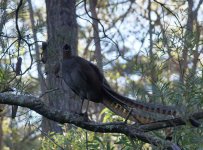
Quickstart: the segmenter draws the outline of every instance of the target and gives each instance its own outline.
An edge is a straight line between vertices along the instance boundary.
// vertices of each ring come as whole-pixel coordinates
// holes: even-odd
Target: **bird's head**
[[[71,56],[71,46],[67,44],[66,43],[63,47],[63,58],[67,58]]]

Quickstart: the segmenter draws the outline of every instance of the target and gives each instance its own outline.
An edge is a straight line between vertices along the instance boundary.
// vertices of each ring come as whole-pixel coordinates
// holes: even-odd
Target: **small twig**
[[[176,14],[173,13],[170,9],[165,6],[166,5],[156,0],[154,0],[155,2],[159,4],[173,15],[177,20],[181,28],[183,28],[179,19],[176,15]]]
[[[13,41],[7,48],[3,53],[3,54],[0,59],[0,60],[5,56],[8,51],[12,46],[13,45],[19,40],[17,39]]]
[[[23,0],[20,0],[20,1],[17,7],[16,12],[15,18],[16,20],[15,19],[16,28],[18,35],[18,56],[19,58],[19,54],[20,48],[21,40],[25,42],[27,44],[30,56],[30,65],[21,75],[25,74],[28,70],[30,70],[33,64],[33,58],[31,52],[31,47],[32,43],[31,45],[27,40],[25,40],[21,34],[18,23],[18,18],[20,9],[23,3]]]
[[[46,91],[39,96],[39,98],[41,98],[45,95],[52,92],[59,90],[59,88],[54,88],[56,89],[51,89]]]
[[[116,47],[119,55],[118,56],[118,57],[121,56],[121,55],[118,44],[110,38],[108,36],[105,32],[105,29],[103,25],[100,20],[100,19],[92,17],[88,12],[87,8],[87,4],[86,0],[84,0],[84,5],[85,11],[89,18],[90,18],[97,21],[100,25],[102,27],[102,31],[104,35],[104,37],[105,37],[111,41]]]
[[[62,150],[66,150],[56,142],[53,138],[49,137],[49,135],[45,132],[43,132],[40,128],[36,127],[33,123],[32,126],[33,126],[38,130],[48,139]]]
[[[23,0],[20,0],[20,1],[17,7],[16,12],[15,18],[16,18],[15,22],[16,24],[16,28],[18,35],[20,41],[22,38],[22,37],[18,24],[18,17],[20,9],[20,7],[21,7],[23,3],[22,4]]]

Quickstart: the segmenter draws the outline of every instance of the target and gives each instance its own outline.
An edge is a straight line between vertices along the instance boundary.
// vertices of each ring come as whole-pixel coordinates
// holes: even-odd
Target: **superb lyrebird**
[[[113,90],[108,83],[104,76],[99,70],[96,65],[78,56],[73,56],[71,53],[71,47],[66,43],[63,48],[62,74],[62,77],[67,85],[71,88],[73,92],[77,94],[82,100],[86,99],[98,103],[102,103],[108,108],[112,111],[121,116],[125,118],[128,116],[130,120],[139,122],[144,123],[150,122],[153,120],[148,118],[144,117],[140,114],[138,114],[136,110],[140,110],[148,112],[158,113],[168,115],[175,115],[176,111],[174,107],[170,106],[165,106],[156,104],[140,102],[123,96]]]

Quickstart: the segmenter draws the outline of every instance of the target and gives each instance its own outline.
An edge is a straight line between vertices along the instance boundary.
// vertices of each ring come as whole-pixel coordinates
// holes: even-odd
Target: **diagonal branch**
[[[108,133],[120,133],[124,134],[129,137],[134,138],[136,138],[145,142],[152,144],[156,146],[161,146],[166,148],[170,148],[174,149],[177,145],[171,142],[162,140],[163,139],[156,138],[147,133],[143,132],[142,128],[138,128],[138,126],[134,125],[125,124],[121,122],[119,123],[98,123],[90,121],[87,121],[84,116],[75,113],[67,112],[62,111],[54,108],[51,108],[44,104],[40,99],[30,95],[16,95],[8,93],[0,93],[0,104],[16,105],[29,108],[29,109],[33,110],[38,113],[49,119],[63,124],[66,123],[70,123],[82,128],[88,130],[95,132]],[[145,125],[145,129],[147,132],[147,128]]]

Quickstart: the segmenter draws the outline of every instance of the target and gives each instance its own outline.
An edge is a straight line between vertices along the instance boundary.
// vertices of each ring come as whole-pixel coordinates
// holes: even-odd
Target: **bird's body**
[[[143,117],[143,114],[138,112],[137,110],[141,110],[147,112],[158,113],[171,116],[176,114],[176,110],[173,107],[169,106],[158,105],[146,103],[141,102],[130,99],[119,94],[112,89],[103,75],[95,65],[88,61],[80,57],[71,55],[71,50],[69,45],[65,45],[63,52],[62,71],[62,75],[65,82],[82,100],[86,99],[98,103],[102,103],[111,110],[117,114],[125,118],[128,116],[130,120],[142,123],[147,123],[155,120],[148,117]]]
[[[82,57],[75,56],[71,56],[69,59],[65,59],[62,64],[63,72],[62,70],[63,77],[65,81],[72,90],[83,99],[87,99],[91,101],[99,103],[100,102],[102,102],[103,98],[102,84],[103,80],[102,76],[98,73],[100,72],[96,72],[92,66],[93,64],[90,63],[84,59],[80,58]]]

